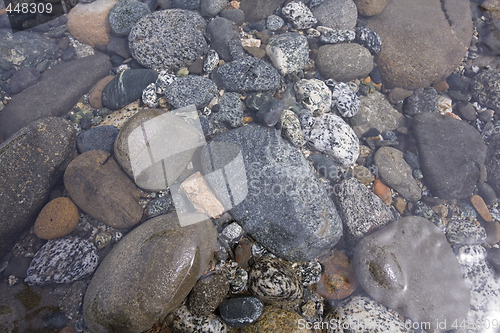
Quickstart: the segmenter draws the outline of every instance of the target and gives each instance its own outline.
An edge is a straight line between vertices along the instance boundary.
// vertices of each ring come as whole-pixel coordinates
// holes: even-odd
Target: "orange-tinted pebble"
[[[253,122],[253,118],[251,117],[243,117],[243,121],[242,119],[243,124],[245,124]]]
[[[471,203],[476,210],[483,219],[484,221],[488,222],[492,222],[493,218],[486,205],[483,199],[478,195],[473,195],[470,200],[471,200]]]
[[[343,299],[351,295],[356,289],[358,285],[351,262],[347,256],[340,251],[334,250],[333,256],[332,256],[320,261],[324,268],[320,281],[315,285],[313,285],[313,289],[319,294],[325,298],[331,300],[336,300]]]
[[[399,196],[398,196],[394,202],[394,206],[398,211],[401,214],[403,214],[406,208],[407,204],[406,200],[403,198]]]
[[[79,215],[77,206],[67,197],[60,197],[52,200],[44,206],[42,210],[39,214],[35,222],[34,229],[36,236],[42,239],[53,239],[62,237],[72,232],[76,227],[78,223]]]
[[[381,198],[383,202],[387,205],[390,205],[392,202],[392,193],[389,187],[388,187],[384,184],[378,178],[374,180],[373,190],[374,192],[377,196]]]
[[[251,249],[253,244],[252,242],[246,239],[242,239],[242,240],[238,242],[238,245],[235,250],[235,260],[241,268],[245,269],[249,269],[249,265],[248,261],[252,258],[252,253]]]
[[[432,85],[434,89],[435,89],[440,92],[441,92],[445,91],[449,89],[449,87],[448,83],[444,80],[442,81],[436,82]]]

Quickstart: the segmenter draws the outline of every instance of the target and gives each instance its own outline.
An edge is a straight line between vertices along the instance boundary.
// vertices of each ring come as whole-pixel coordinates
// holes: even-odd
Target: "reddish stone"
[[[472,204],[476,210],[483,219],[484,221],[489,222],[493,222],[493,218],[486,205],[483,199],[478,195],[473,195],[470,200]]]
[[[383,184],[381,180],[377,178],[374,182],[373,189],[374,193],[381,198],[383,202],[387,205],[390,205],[392,202],[392,193],[389,187],[384,184]]]
[[[313,289],[319,294],[325,298],[331,300],[336,300],[343,299],[351,295],[356,289],[358,285],[350,259],[340,251],[334,250],[333,256],[327,258],[321,261],[324,268],[320,281],[315,285],[313,285]]]

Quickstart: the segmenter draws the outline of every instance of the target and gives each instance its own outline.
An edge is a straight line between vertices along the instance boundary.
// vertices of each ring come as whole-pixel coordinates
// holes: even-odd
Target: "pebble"
[[[218,53],[214,50],[210,49],[212,50],[209,50],[205,58],[203,65],[203,72],[207,73],[211,73],[218,66],[219,62],[219,57]]]
[[[487,205],[491,206],[495,204],[497,202],[497,198],[496,194],[494,190],[491,186],[484,182],[477,183],[478,193],[483,199],[486,204]]]
[[[391,0],[377,0],[373,1],[359,0],[354,0],[355,3],[358,9],[359,14],[363,15],[364,16],[371,16],[376,15],[381,13],[390,1]]]
[[[112,110],[117,110],[142,97],[143,90],[151,83],[154,83],[157,79],[158,75],[155,70],[143,69],[127,69],[111,80],[105,87],[102,92],[102,102],[103,106]]]
[[[378,34],[374,31],[367,27],[357,27],[355,31],[356,36],[355,40],[369,50],[371,54],[375,55],[380,53],[382,45],[382,40]]]
[[[466,317],[469,307],[469,290],[464,281],[457,261],[443,233],[429,221],[420,217],[410,216],[405,217],[362,239],[356,248],[353,261],[357,278],[361,285],[374,300],[397,311],[402,315],[416,322],[431,322],[432,327],[436,328],[436,320],[442,322],[446,320],[446,330],[454,320],[462,321]]]
[[[317,19],[313,15],[311,11],[303,2],[294,0],[286,5],[282,9],[282,15],[286,18],[292,23],[294,27],[301,30],[310,28],[317,23]]]
[[[316,66],[323,77],[327,79],[331,78],[337,81],[347,82],[352,80],[365,78],[373,70],[373,57],[367,49],[359,44],[341,43],[342,44],[324,45],[318,48],[318,52],[316,58]]]
[[[258,298],[250,296],[243,296],[245,297],[230,298],[223,301],[219,308],[221,318],[230,326],[238,328],[246,326],[255,322],[259,319],[263,312],[264,308],[264,304]]]
[[[46,204],[38,215],[34,225],[34,231],[37,236],[42,239],[53,239],[65,236],[72,232],[77,226],[79,218],[78,209],[74,203],[68,197],[60,197],[50,201],[50,202]]]
[[[483,199],[478,195],[473,195],[470,199],[471,203],[482,218],[485,222],[493,222],[493,218],[486,205]]]
[[[321,261],[324,268],[319,281],[315,286],[314,289],[318,294],[328,300],[340,300],[348,297],[357,289],[358,285],[350,259],[346,255],[339,251],[335,250],[331,256]]]
[[[110,75],[108,75],[103,78],[96,83],[91,89],[89,93],[89,103],[92,107],[96,109],[100,109],[103,108],[102,99],[102,92],[106,86],[110,81],[114,79],[114,76]]]
[[[389,100],[391,104],[396,104],[402,101],[408,97],[412,95],[413,92],[410,90],[408,90],[401,88],[396,87],[389,92]]]
[[[256,117],[260,123],[266,126],[271,127],[275,126],[281,118],[281,115],[285,108],[284,102],[280,100],[273,99],[271,103],[266,107],[261,109],[257,112]]]
[[[81,154],[87,151],[94,150],[102,150],[112,154],[115,140],[118,135],[119,131],[115,126],[111,125],[107,125],[103,126],[99,126],[85,131],[80,132],[77,136],[76,141],[76,145],[79,153]]]
[[[202,278],[196,282],[187,299],[187,306],[191,313],[198,316],[206,316],[215,311],[225,298],[229,292],[230,286],[228,281],[224,275],[218,274],[214,274]]]
[[[287,109],[282,111],[280,118],[281,132],[282,136],[290,142],[293,146],[297,147],[301,147],[305,145],[305,140],[302,131],[299,118],[297,116],[293,111]]]
[[[326,112],[329,112],[331,107],[332,101],[332,93],[328,87],[323,81],[316,79],[301,79],[295,83],[294,88],[296,95],[297,100],[301,102],[303,106],[310,111],[315,115],[320,115]]]
[[[164,70],[171,71],[175,71],[188,64],[194,61],[207,50],[207,44],[203,34],[205,32],[206,22],[200,15],[195,12],[179,9],[168,9],[154,12],[140,19],[132,28],[128,37],[130,50],[134,59],[144,66],[159,71]],[[148,38],[148,36],[155,36],[155,38]]]
[[[484,227],[487,235],[486,242],[491,245],[494,245],[500,242],[500,222],[496,221],[492,222],[483,224]]]
[[[171,104],[175,109],[185,107],[194,103],[197,109],[201,109],[209,104],[212,99],[216,96],[218,92],[215,83],[209,79],[199,76],[189,75],[187,76],[178,78],[166,87],[165,96],[169,104]]]
[[[217,17],[208,23],[207,29],[207,33],[209,36],[211,41],[210,46],[218,53],[219,57],[227,62],[234,60],[243,58],[244,52],[237,27],[232,21],[221,17]]]
[[[297,33],[289,32],[271,37],[267,46],[266,47],[266,52],[276,69],[283,75],[289,74],[303,69],[309,59],[309,49],[308,42],[306,37]]]
[[[233,260],[228,263],[229,268],[226,273],[226,276],[230,284],[231,291],[234,295],[242,292],[247,289],[248,281],[249,277],[246,270],[238,266],[238,263],[234,262]]]
[[[406,115],[410,116],[414,116],[422,112],[429,112],[434,113],[438,112],[438,94],[436,90],[431,87],[427,87],[427,88],[415,90],[411,95],[404,100],[403,106],[403,110]]]
[[[268,16],[266,20],[266,26],[269,30],[274,31],[276,31],[280,29],[284,24],[284,20],[279,16],[273,14],[273,15]]]
[[[322,267],[320,263],[316,261],[312,261],[310,262],[296,262],[291,265],[292,268],[304,287],[307,287],[317,283],[321,277]]]
[[[341,172],[338,165],[333,161],[333,159],[326,155],[321,153],[312,153],[308,156],[308,160],[313,163],[312,164],[317,173],[321,176],[326,178],[331,181],[336,182],[341,179]]]
[[[278,332],[297,333],[308,333],[311,331],[300,325],[300,324],[303,319],[299,314],[292,312],[273,306],[265,306],[263,313],[257,322],[240,329],[241,333],[274,333]]]
[[[345,30],[350,30],[354,28],[357,22],[358,12],[355,3],[351,0],[324,0],[312,10],[313,15],[318,19],[320,25],[334,29]]]
[[[156,93],[156,85],[155,83],[151,83],[142,91],[142,95],[141,99],[143,103],[147,106],[151,108],[154,108],[158,106],[158,96]]]
[[[374,182],[373,189],[374,193],[387,205],[390,205],[392,202],[392,193],[389,187],[386,186],[380,179],[376,178]]]
[[[484,228],[470,220],[466,219],[453,219],[446,225],[446,236],[448,241],[452,246],[463,245],[479,245],[486,241],[486,232]]]
[[[216,112],[212,112],[209,119],[215,123],[223,127],[232,128],[238,127],[242,125],[243,115],[243,104],[240,98],[239,94],[230,92],[224,94],[221,98],[219,102],[219,110]]]
[[[48,241],[35,255],[31,262],[27,272],[27,276],[24,281],[29,284],[42,285],[52,283],[70,283],[86,277],[94,272],[98,264],[98,257],[97,250],[92,243],[84,239],[77,237],[67,237]]]
[[[168,316],[166,320],[177,332],[216,333],[228,333],[228,326],[218,317],[214,314],[210,314],[202,316],[200,315],[196,315],[190,312],[185,305],[182,305]]]
[[[171,195],[167,195],[165,196],[159,197],[152,200],[147,207],[145,213],[149,218],[151,218],[169,213],[173,208],[173,204]]]
[[[240,0],[240,9],[244,11],[246,20],[249,22],[257,22],[264,19],[275,12],[286,0]]]
[[[346,118],[350,118],[356,115],[360,107],[361,102],[359,98],[356,94],[350,87],[347,83],[339,82],[334,87],[332,93],[332,108],[334,107],[340,113],[342,117]]]
[[[334,44],[354,41],[355,37],[355,32],[351,30],[337,30],[326,27],[320,26],[316,28],[321,34],[320,41],[327,44]]]
[[[412,176],[412,169],[404,159],[403,154],[400,150],[390,147],[381,147],[376,151],[374,158],[375,165],[378,167],[380,177],[383,182],[395,190],[404,198],[409,201],[414,202],[420,200],[421,196],[421,191],[416,181]]]
[[[222,10],[219,15],[222,17],[227,19],[233,22],[237,25],[240,26],[245,22],[245,13],[240,9],[231,9],[225,8],[227,9]]]
[[[116,34],[122,36],[128,36],[131,30],[133,25],[140,19],[145,16],[151,13],[150,9],[145,3],[135,0],[122,0],[117,2],[109,12],[108,19],[111,30]]]

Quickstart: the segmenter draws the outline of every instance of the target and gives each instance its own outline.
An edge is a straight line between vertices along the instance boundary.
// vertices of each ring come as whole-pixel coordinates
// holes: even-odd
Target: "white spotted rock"
[[[181,332],[192,332],[215,333],[224,333],[228,332],[228,328],[226,324],[218,317],[214,314],[210,314],[205,316],[198,316],[191,313],[185,305],[183,305],[176,310],[167,317],[167,322],[169,322],[176,331]]]
[[[218,53],[214,50],[210,49],[212,50],[209,50],[205,58],[203,66],[203,72],[207,73],[211,73],[217,66],[219,63],[219,57]]]
[[[335,85],[333,89],[332,96],[332,107],[335,107],[340,114],[345,118],[350,118],[357,114],[361,103],[359,98],[354,91],[350,88],[348,84],[341,82]]]
[[[280,73],[284,75],[300,70],[304,68],[309,58],[309,50],[307,38],[301,34],[295,33],[284,33],[271,38],[266,48],[266,52],[275,67]]]
[[[332,93],[328,87],[323,81],[316,79],[303,79],[296,82],[294,86],[297,98],[302,104],[305,108],[312,112],[316,115],[320,115],[326,112],[330,111],[332,100]]]
[[[69,236],[63,238],[51,240],[44,244],[35,255],[29,266],[25,280],[27,284],[42,285],[52,283],[71,283],[92,274],[97,267],[98,263],[98,257],[97,250],[92,243],[79,237],[73,237]]]
[[[321,33],[320,40],[321,42],[329,44],[334,44],[353,41],[356,37],[355,31],[349,30],[341,30],[329,28],[329,27],[320,26],[316,29]]]
[[[282,10],[282,14],[292,23],[295,28],[300,29],[306,29],[310,28],[317,23],[317,19],[313,15],[311,11],[303,2],[299,1],[293,1],[284,6]]]
[[[292,111],[287,109],[282,112],[280,121],[281,125],[282,136],[285,138],[296,147],[300,147],[304,146],[305,142],[304,135],[303,135],[299,119],[296,114]]]
[[[168,86],[175,81],[176,77],[175,75],[171,74],[170,74],[166,71],[160,71],[160,72],[155,83],[156,91],[157,94],[161,95],[165,94],[166,91]]]
[[[156,87],[155,83],[151,83],[143,90],[142,95],[142,99],[143,103],[149,107],[154,108],[158,105],[158,97],[156,93]]]

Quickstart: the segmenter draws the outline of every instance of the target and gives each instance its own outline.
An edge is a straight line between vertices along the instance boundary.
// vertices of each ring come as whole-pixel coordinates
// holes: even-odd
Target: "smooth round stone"
[[[119,129],[112,125],[107,125],[103,126],[99,126],[79,133],[76,140],[77,148],[80,154],[92,150],[102,150],[110,153],[111,154],[113,153],[114,145],[115,140],[119,133]]]
[[[354,4],[355,3],[359,13],[360,14],[364,16],[371,16],[376,15],[382,12],[385,7],[390,1],[391,0],[354,0]]]
[[[200,12],[202,16],[207,17],[213,17],[220,13],[227,5],[228,1],[226,0],[201,0],[200,7]]]
[[[102,99],[102,93],[104,89],[109,82],[114,79],[114,76],[110,75],[108,75],[97,82],[92,88],[89,93],[89,103],[93,108],[98,109],[103,108]]]
[[[343,253],[335,250],[332,256],[322,260],[321,262],[324,268],[320,279],[317,284],[314,285],[313,289],[327,300],[338,300],[348,297],[357,289],[358,285],[350,259]]]
[[[187,302],[188,310],[195,315],[201,316],[208,315],[216,310],[220,303],[225,299],[229,292],[230,285],[226,277],[219,274],[215,274],[198,280],[188,296]]]
[[[157,71],[146,69],[127,69],[111,80],[105,87],[102,92],[102,102],[103,106],[112,110],[117,110],[142,97],[142,92],[150,83],[154,83],[157,79],[158,75]]]
[[[227,299],[220,304],[219,309],[221,317],[229,326],[238,328],[246,326],[255,322],[259,319],[263,312],[264,308],[262,301],[255,297],[247,296],[235,298]]]
[[[332,93],[328,87],[323,81],[316,79],[303,79],[295,82],[294,88],[296,95],[297,100],[301,102],[304,107],[310,111],[318,115],[322,114],[329,111],[332,103]]]
[[[269,30],[274,31],[278,30],[279,29],[284,25],[284,20],[279,16],[275,15],[271,15],[267,17],[266,22],[266,26]]]
[[[275,67],[283,75],[298,71],[304,68],[309,58],[309,49],[308,42],[306,37],[297,33],[286,33],[274,36],[270,39],[266,48],[266,52]]]
[[[65,236],[74,230],[78,223],[79,218],[78,209],[74,203],[68,197],[62,197],[51,200],[49,203],[47,203],[39,214],[34,225],[34,231],[37,236],[42,239],[53,239]]]
[[[151,13],[149,7],[145,3],[135,0],[121,0],[116,3],[110,11],[108,18],[111,29],[115,34],[123,36],[127,36],[135,23],[140,19],[145,16]]]
[[[301,127],[299,118],[297,116],[293,111],[287,109],[282,111],[280,118],[280,122],[282,131],[282,136],[285,138],[296,147],[301,147],[305,145],[305,141]]]
[[[362,79],[369,75],[373,68],[373,57],[368,49],[356,43],[342,43],[340,44],[326,45],[319,47],[316,59],[316,64],[319,71],[323,77],[327,79],[331,78],[337,81],[347,82],[356,79]]]
[[[318,19],[320,25],[335,29],[350,30],[356,26],[358,13],[355,3],[351,0],[326,0],[312,10],[313,15]]]
[[[221,11],[219,15],[222,17],[227,19],[233,22],[237,25],[242,25],[245,21],[245,13],[240,9],[225,9]]]
[[[434,329],[437,322],[446,322],[446,329],[450,329],[454,320],[459,322],[465,319],[469,310],[469,304],[470,300],[469,289],[462,277],[462,273],[457,260],[443,233],[430,221],[421,217],[409,216],[401,219],[363,238],[357,245],[354,256],[353,263],[358,280],[363,288],[372,298],[380,303],[397,311],[402,315],[416,322],[430,322]]]
[[[214,82],[207,78],[202,77],[200,76],[191,75],[178,78],[168,85],[165,92],[165,96],[168,102],[175,108],[181,108],[193,104],[195,105],[197,109],[201,109],[209,104],[212,99],[217,95],[217,88]]]
[[[310,330],[299,324],[303,321],[305,321],[299,314],[276,307],[272,306],[266,306],[263,313],[257,322],[252,324],[253,325],[246,326],[240,329],[241,333],[274,333],[278,332],[297,333],[310,333]]]

